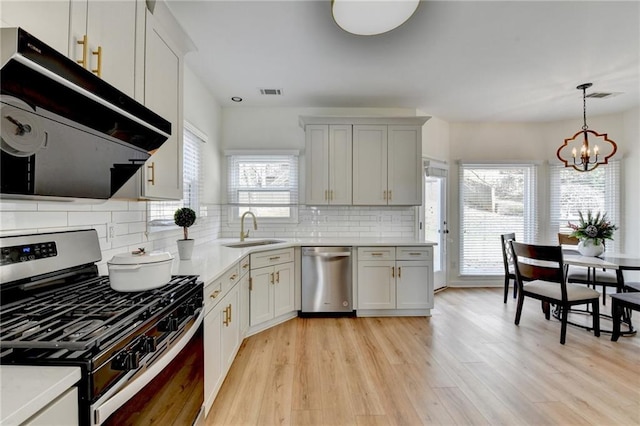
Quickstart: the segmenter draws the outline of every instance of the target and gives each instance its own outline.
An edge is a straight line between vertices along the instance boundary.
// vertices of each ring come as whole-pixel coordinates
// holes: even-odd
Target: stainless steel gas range
[[[63,366],[78,366],[82,372],[82,378],[78,385],[80,423],[84,425],[113,424],[192,424],[201,413],[203,401],[203,351],[202,330],[203,308],[203,286],[196,276],[173,276],[169,283],[156,289],[139,292],[118,292],[111,289],[108,277],[99,276],[96,264],[102,258],[96,230],[64,232],[2,237],[0,243],[0,364]]]

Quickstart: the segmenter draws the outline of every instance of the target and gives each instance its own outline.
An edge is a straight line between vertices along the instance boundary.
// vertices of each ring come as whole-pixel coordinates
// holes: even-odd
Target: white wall
[[[465,162],[491,162],[532,161],[541,163],[540,190],[544,196],[547,183],[545,177],[546,168],[545,163],[553,164],[558,161],[556,151],[565,138],[573,136],[582,127],[582,120],[578,119],[547,123],[450,123],[450,157],[452,161],[450,172],[450,243],[449,258],[450,262],[449,281],[450,285],[502,284],[501,280],[481,278],[473,279],[458,277],[459,227],[458,160]],[[625,213],[622,223],[618,224],[625,234],[623,251],[630,253],[640,253],[640,149],[639,110],[635,109],[625,113],[587,118],[589,128],[606,134],[618,144],[618,152],[614,158],[623,160],[624,179],[622,195]],[[543,216],[548,209],[545,195],[538,206]]]
[[[425,124],[423,127],[422,138],[422,156],[425,157],[445,162],[448,162],[450,158],[450,124],[443,120],[432,116]],[[430,116],[430,114],[424,114],[420,113],[417,115]]]

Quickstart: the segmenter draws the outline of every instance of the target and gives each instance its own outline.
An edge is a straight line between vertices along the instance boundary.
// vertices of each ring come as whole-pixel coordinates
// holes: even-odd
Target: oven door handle
[[[125,387],[113,395],[105,395],[105,401],[98,400],[92,407],[93,417],[93,425],[100,425],[105,421],[117,410],[140,391],[171,363],[173,360],[191,340],[198,330],[203,321],[204,313],[204,309],[202,309],[192,326],[182,338],[174,346],[137,378],[132,382],[128,383]]]

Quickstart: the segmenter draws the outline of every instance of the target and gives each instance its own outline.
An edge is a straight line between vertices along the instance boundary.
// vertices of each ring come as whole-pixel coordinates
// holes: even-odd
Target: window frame
[[[256,214],[261,223],[285,224],[298,223],[298,212],[300,168],[300,160],[299,151],[295,150],[234,150],[225,152],[227,171],[226,175],[227,179],[227,201],[228,209],[227,220],[229,224],[236,224],[240,222],[241,215],[246,211],[251,211],[252,207],[256,208],[265,207],[288,207],[290,214],[286,217],[267,217]],[[238,191],[239,171],[235,169],[235,165],[242,161],[242,157],[246,157],[246,161],[254,160],[263,156],[266,162],[270,157],[274,159],[286,159],[291,165],[289,178],[290,184],[288,188],[290,192],[290,198],[289,203],[257,203],[253,204],[247,203],[240,203],[237,199],[237,194],[234,196],[231,191]],[[252,191],[248,187],[247,191]],[[235,188],[231,187],[236,184]]]
[[[532,162],[479,163],[475,162],[469,163],[460,162],[458,181],[459,222],[460,226],[458,256],[458,276],[469,278],[491,276],[499,276],[504,274],[504,268],[501,255],[501,246],[499,234],[515,231],[505,228],[489,234],[495,235],[495,238],[488,238],[487,242],[491,244],[491,253],[497,253],[496,264],[493,268],[482,269],[465,267],[465,213],[464,203],[466,193],[464,187],[464,171],[472,169],[522,169],[524,173],[523,192],[522,231],[516,232],[518,241],[534,241],[538,233],[538,204],[539,196],[538,191],[539,165]]]

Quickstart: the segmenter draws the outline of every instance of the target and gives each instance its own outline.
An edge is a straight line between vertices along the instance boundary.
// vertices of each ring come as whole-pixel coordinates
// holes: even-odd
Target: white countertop
[[[196,244],[193,251],[192,260],[181,261],[176,257],[173,266],[172,273],[178,275],[199,275],[205,285],[220,277],[225,271],[248,254],[255,252],[293,247],[312,246],[349,246],[353,247],[372,246],[435,246],[435,242],[419,241],[415,239],[391,238],[351,238],[247,238],[245,242],[265,240],[278,240],[283,242],[281,243],[241,248],[227,248],[223,244],[238,243],[239,239],[235,238],[221,239],[200,245]]]
[[[27,420],[78,382],[81,377],[80,367],[49,367],[2,365],[0,369],[0,425],[17,425]]]

